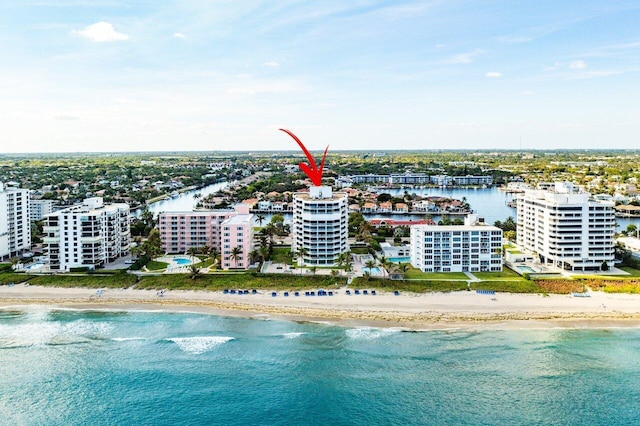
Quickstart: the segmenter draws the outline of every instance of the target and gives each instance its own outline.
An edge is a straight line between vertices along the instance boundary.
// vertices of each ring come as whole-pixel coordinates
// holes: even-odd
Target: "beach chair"
[[[230,289],[230,294],[236,294],[236,290],[232,289],[231,291]]]
[[[333,296],[334,295],[333,291],[329,291],[328,294],[328,296]]]
[[[296,296],[296,297],[300,295],[298,291],[296,291],[295,293],[294,291],[294,296]]]
[[[354,293],[356,295],[360,295],[360,291],[359,290],[355,290]]]
[[[255,289],[253,289],[252,292],[252,294],[257,294],[257,290]]]
[[[288,292],[284,292],[283,296],[284,295],[286,297],[290,296],[289,295],[289,293]]]
[[[347,295],[351,295],[351,291],[350,290],[346,290],[345,292]]]
[[[229,290],[228,289],[224,289],[223,292],[223,294],[228,294],[229,292]]]
[[[394,291],[394,295],[397,296],[401,295],[400,294],[399,291],[395,290],[397,291]]]
[[[372,290],[371,293],[371,295],[376,295],[376,293],[377,295],[376,290]]]
[[[273,292],[271,293],[272,297],[276,297],[277,295],[277,293],[275,292]]]
[[[363,292],[363,295],[368,295],[368,290],[363,290],[362,294]]]

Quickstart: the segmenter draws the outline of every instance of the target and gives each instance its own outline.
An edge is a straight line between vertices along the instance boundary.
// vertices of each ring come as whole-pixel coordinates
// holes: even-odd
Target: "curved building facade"
[[[332,188],[327,186],[315,186],[310,188],[310,192],[300,192],[293,195],[292,249],[294,253],[302,251],[304,254],[301,258],[303,264],[310,266],[328,266],[335,265],[338,261],[340,254],[349,251],[348,234],[348,198],[346,193],[340,192],[333,193]]]

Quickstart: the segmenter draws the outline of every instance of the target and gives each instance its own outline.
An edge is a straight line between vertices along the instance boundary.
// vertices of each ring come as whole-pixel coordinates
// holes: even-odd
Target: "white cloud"
[[[532,94],[536,93],[532,90],[527,90],[522,93],[526,96],[534,95]]]
[[[263,66],[274,67],[278,67],[280,65],[279,62],[272,60],[267,62],[266,62],[262,64]]]
[[[484,75],[487,77],[492,78],[498,78],[502,77],[503,74],[499,72],[488,72]]]
[[[570,65],[569,65],[571,69],[584,69],[587,67],[586,63],[582,60],[578,60],[571,62]]]
[[[72,31],[72,34],[76,34],[84,37],[96,42],[107,42],[128,40],[129,36],[125,34],[117,32],[114,28],[113,25],[107,22],[98,22],[88,26],[82,30],[78,31]]]
[[[53,116],[53,119],[57,120],[72,121],[78,120],[79,118],[78,116],[67,114],[58,114]]]
[[[177,32],[173,34],[173,37],[182,39],[186,39],[187,37],[187,36],[181,33]]]
[[[475,57],[484,52],[480,49],[477,49],[471,52],[468,52],[455,55],[450,59],[450,62],[463,64],[466,63],[471,63]]]
[[[256,91],[252,89],[249,88],[235,87],[227,90],[227,93],[232,94],[241,94],[252,95],[256,93]]]

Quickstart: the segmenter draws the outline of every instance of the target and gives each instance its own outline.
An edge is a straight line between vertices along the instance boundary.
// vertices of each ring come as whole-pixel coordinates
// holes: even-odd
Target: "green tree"
[[[162,245],[159,230],[154,227],[149,234],[146,241],[142,244],[144,253],[151,259],[154,259],[164,253],[162,249]]]
[[[515,242],[516,240],[517,234],[516,236],[516,231],[511,231],[505,231],[503,234],[504,238],[510,241],[511,241]]]
[[[264,214],[258,214],[256,217],[256,223],[257,221],[259,225],[262,226],[262,224],[266,219]]]
[[[253,249],[249,254],[249,259],[252,264],[263,261],[264,260],[261,254],[259,249]]]
[[[353,212],[349,214],[348,221],[348,227],[349,233],[353,235],[358,232],[361,228],[362,224],[367,222],[363,215],[359,212]]]
[[[390,201],[392,197],[391,194],[386,193],[382,193],[377,196],[377,200],[380,204],[380,202],[385,202]]]
[[[301,246],[295,251],[294,256],[298,259],[299,263],[298,265],[301,267],[304,265],[304,257],[308,255],[310,253],[309,252],[308,248]]]
[[[192,263],[189,268],[189,270],[190,278],[193,280],[197,279],[201,274],[201,270],[197,265]]]
[[[230,259],[234,261],[234,264],[237,268],[237,262],[240,258],[242,253],[242,249],[240,247],[236,246],[231,249],[230,255]]]
[[[189,247],[187,251],[187,253],[192,259],[192,261],[195,260],[193,259],[198,252],[198,248],[194,247]]]

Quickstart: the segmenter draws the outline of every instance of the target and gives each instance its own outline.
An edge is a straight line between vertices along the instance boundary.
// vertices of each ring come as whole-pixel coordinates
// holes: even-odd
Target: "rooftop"
[[[252,221],[252,219],[254,215],[252,214],[239,214],[232,216],[225,221],[224,224],[227,225],[250,225]]]

